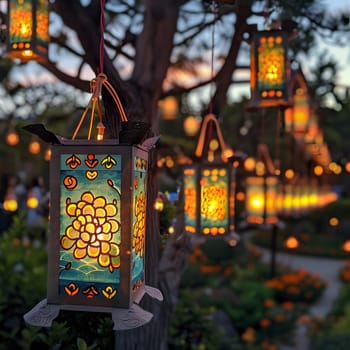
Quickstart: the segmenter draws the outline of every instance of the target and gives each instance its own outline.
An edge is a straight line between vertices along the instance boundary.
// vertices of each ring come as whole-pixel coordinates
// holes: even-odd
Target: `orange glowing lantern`
[[[80,126],[77,127],[71,140],[60,138],[51,146],[50,175],[50,207],[49,264],[47,300],[42,302],[25,316],[27,322],[34,325],[51,325],[52,320],[57,316],[60,309],[100,312],[111,312],[114,323],[114,329],[128,329],[137,327],[147,323],[153,315],[137,305],[145,293],[161,301],[162,295],[157,289],[146,285],[145,276],[146,213],[147,203],[148,148],[125,137],[124,130],[120,132],[119,139],[100,139],[90,140],[91,128],[88,133],[88,139],[74,140]],[[101,84],[107,84],[106,89],[119,101],[117,94],[107,82],[105,76],[99,76],[93,86],[100,91]],[[126,127],[131,126],[120,103],[116,105]],[[99,93],[94,90],[92,95],[100,99]],[[85,111],[79,125],[86,115]]]
[[[291,236],[286,239],[285,244],[286,248],[291,249],[297,249],[299,247],[299,243],[298,239],[294,236]]]
[[[203,120],[195,153],[196,158],[193,164],[189,165],[184,168],[184,201],[185,231],[191,234],[208,237],[222,237],[230,239],[230,237],[235,236],[234,229],[234,210],[235,170],[229,158],[233,151],[227,153],[227,148],[222,136],[218,121],[214,115],[208,114]]]
[[[17,197],[15,192],[15,188],[11,186],[9,186],[6,192],[3,204],[3,208],[4,210],[9,212],[13,212],[17,211],[18,208],[18,204]]]
[[[289,104],[289,88],[290,72],[289,63],[287,57],[287,49],[288,38],[286,33],[281,30],[267,30],[253,33],[251,44],[251,56],[250,75],[251,99],[248,107],[252,109],[262,107],[281,106],[285,106]]]
[[[178,108],[178,102],[176,98],[172,96],[168,96],[159,102],[159,105],[161,112],[162,119],[167,120],[173,120],[177,118],[179,106]]]
[[[10,128],[6,135],[6,143],[10,146],[16,146],[19,142],[19,136],[15,129],[14,128]]]
[[[285,127],[286,131],[294,135],[298,139],[303,139],[309,131],[310,122],[311,118],[311,103],[310,99],[308,86],[304,76],[300,69],[292,73],[291,91],[292,93],[291,106],[285,110]]]
[[[246,178],[246,211],[247,215],[246,220],[249,224],[258,225],[273,225],[278,222],[277,211],[277,190],[278,182],[275,176],[254,176]]]
[[[49,36],[49,18],[48,7],[49,5],[47,0],[8,0],[8,27],[7,50],[7,57],[21,60],[25,62],[31,60],[43,61],[47,59]]]
[[[193,116],[188,116],[184,121],[183,125],[186,135],[191,136],[195,136],[199,130],[200,128],[201,123],[201,119],[199,117]]]

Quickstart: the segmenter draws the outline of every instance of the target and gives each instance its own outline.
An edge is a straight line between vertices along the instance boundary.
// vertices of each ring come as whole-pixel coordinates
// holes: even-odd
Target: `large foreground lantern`
[[[8,20],[7,43],[7,57],[19,59],[23,61],[34,60],[42,61],[47,59],[49,36],[49,18],[48,7],[49,5],[47,0],[8,0]]]
[[[193,164],[185,167],[184,172],[184,203],[185,231],[190,234],[194,234],[204,237],[226,237],[230,243],[232,237],[235,237],[234,228],[234,199],[235,183],[234,168],[229,158],[233,155],[233,151],[226,148],[217,119],[213,114],[209,114],[203,120],[195,153],[196,158]]]
[[[97,127],[96,140],[90,139],[90,130],[88,140],[76,140],[75,137],[90,106],[88,106],[71,140],[57,138],[52,147],[50,166],[50,191],[49,267],[47,299],[25,316],[28,323],[44,326],[49,325],[60,309],[106,312],[111,312],[114,323],[114,329],[125,329],[137,327],[149,321],[153,315],[136,305],[146,292],[157,299],[162,299],[160,291],[145,285],[145,247],[148,162],[148,149],[138,144],[124,142],[124,136],[119,135],[119,139],[104,140],[102,131],[103,127],[101,114]],[[98,91],[103,84],[114,98],[118,99],[118,105],[123,125],[128,122],[117,95],[102,73],[92,84],[95,88],[92,100],[92,119],[97,101]]]
[[[289,104],[289,89],[290,71],[289,62],[287,58],[288,37],[286,32],[274,29],[254,32],[252,35],[250,60],[251,58],[250,73],[251,100],[248,107],[252,109],[256,108],[276,106],[285,106]]]

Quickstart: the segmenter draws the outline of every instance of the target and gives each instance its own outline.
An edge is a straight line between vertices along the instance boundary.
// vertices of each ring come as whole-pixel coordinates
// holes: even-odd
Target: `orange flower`
[[[278,322],[282,322],[285,318],[284,315],[279,313],[280,314],[276,314],[275,316],[275,320]]]
[[[270,308],[274,306],[275,304],[275,302],[271,299],[265,299],[264,301],[264,305],[266,308]]]
[[[262,328],[266,328],[270,326],[271,325],[271,321],[269,320],[270,319],[265,318],[261,319],[259,323]]]
[[[294,306],[294,304],[292,302],[288,301],[287,301],[283,303],[282,306],[285,310],[292,310]]]
[[[253,327],[248,327],[244,332],[241,337],[243,341],[248,342],[253,342],[255,341],[256,333]]]

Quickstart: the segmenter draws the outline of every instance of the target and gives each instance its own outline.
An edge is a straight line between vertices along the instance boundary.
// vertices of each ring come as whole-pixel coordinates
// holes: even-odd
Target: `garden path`
[[[339,290],[341,286],[341,282],[339,278],[339,269],[345,264],[344,260],[296,255],[279,252],[276,255],[276,263],[279,264],[288,265],[293,268],[296,269],[302,268],[310,272],[318,274],[321,278],[327,282],[327,286],[321,298],[309,308],[309,316],[324,318],[330,311],[334,302],[339,294]],[[298,324],[293,345],[285,345],[281,346],[280,350],[309,350],[309,340],[307,336],[307,326]],[[262,261],[269,263],[271,258],[271,254],[269,250],[260,248],[262,253]]]

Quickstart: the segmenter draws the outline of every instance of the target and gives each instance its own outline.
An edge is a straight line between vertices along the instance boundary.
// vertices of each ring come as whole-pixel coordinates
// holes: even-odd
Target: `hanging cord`
[[[212,12],[214,16],[214,19],[212,27],[211,38],[211,65],[210,69],[211,69],[210,73],[211,75],[210,90],[209,94],[210,98],[209,107],[209,114],[213,114],[213,108],[214,84],[214,62],[215,54],[214,56],[215,48],[215,26],[217,18],[217,10],[218,6],[216,2],[212,0],[211,6]]]
[[[99,72],[96,78],[90,81],[90,92],[92,95],[84,111],[72,136],[72,140],[76,140],[75,139],[86,117],[91,105],[91,110],[88,134],[88,140],[90,140],[92,132],[94,116],[97,106],[97,113],[99,120],[97,125],[98,133],[100,133],[100,141],[103,140],[104,129],[101,104],[102,92],[102,87],[104,86],[113,99],[113,100],[117,107],[120,117],[123,122],[127,122],[128,120],[125,112],[119,97],[112,85],[108,82],[107,77],[103,72],[104,68],[104,31],[105,25],[104,12],[105,0],[100,0],[100,34],[99,57]]]
[[[100,0],[100,39],[99,56],[100,62],[99,73],[102,73],[104,70],[104,35],[105,23],[104,10],[105,4],[105,0]]]
[[[281,118],[283,118],[280,107],[279,109],[278,107],[276,126],[276,136],[275,155],[275,160],[276,174],[274,175],[279,175],[280,173],[280,157],[281,137],[281,130],[280,126],[281,122]]]

